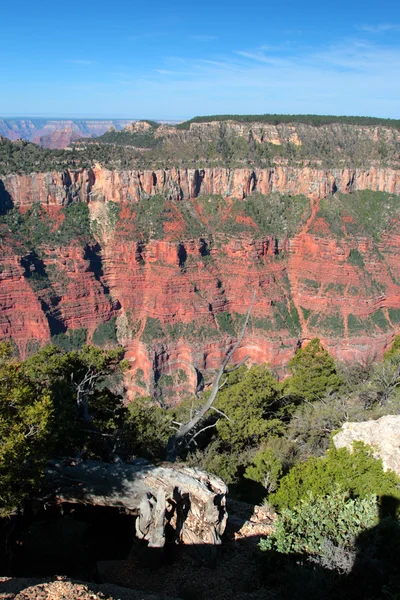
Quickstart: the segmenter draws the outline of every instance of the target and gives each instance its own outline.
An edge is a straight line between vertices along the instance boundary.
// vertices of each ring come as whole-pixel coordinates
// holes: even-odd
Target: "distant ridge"
[[[202,123],[220,121],[233,121],[246,123],[261,122],[276,125],[280,124],[297,123],[319,126],[328,125],[336,123],[353,125],[378,126],[380,125],[394,128],[400,131],[400,119],[391,119],[375,117],[357,116],[344,116],[324,115],[302,114],[273,114],[251,115],[242,115],[229,114],[223,115],[197,116],[189,120],[183,122],[177,125],[177,129],[189,129],[192,123]]]

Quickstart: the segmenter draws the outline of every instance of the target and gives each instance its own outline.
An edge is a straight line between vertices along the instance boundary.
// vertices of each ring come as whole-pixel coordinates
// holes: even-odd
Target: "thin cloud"
[[[271,56],[266,50],[266,45],[253,49],[240,49],[224,56],[209,58],[186,59],[180,66],[179,73],[162,66],[146,83],[146,89],[139,84],[136,98],[161,97],[166,105],[170,105],[179,110],[190,104],[193,113],[254,113],[273,112],[335,114],[357,114],[400,117],[400,48],[352,39],[328,47],[322,46],[318,50],[305,46],[292,47],[291,51]],[[177,63],[180,57],[174,57]]]
[[[384,33],[391,31],[400,31],[400,24],[383,23],[381,24],[373,25],[367,24],[363,24],[356,27],[360,31],[376,34]]]
[[[238,50],[240,51],[236,51],[236,54],[245,58],[250,59],[255,61],[269,64],[279,66],[286,64],[287,60],[277,57],[268,56],[261,52],[252,52],[242,51]]]

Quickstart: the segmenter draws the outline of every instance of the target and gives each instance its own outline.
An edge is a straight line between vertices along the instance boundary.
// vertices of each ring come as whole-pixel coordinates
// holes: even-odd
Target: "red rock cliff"
[[[275,192],[285,193],[294,195],[303,194],[316,199],[327,196],[338,191],[348,193],[364,189],[400,194],[400,171],[388,168],[372,167],[368,170],[358,169],[317,169],[280,166],[268,169],[178,169],[151,171],[110,171],[101,167],[88,170],[22,175],[13,174],[1,178],[5,188],[16,206],[24,206],[37,202],[47,205],[62,205],[73,198],[88,202],[93,201],[136,202],[144,197],[157,195],[176,200],[194,198],[200,195],[210,194],[241,199],[253,192],[264,194]]]
[[[4,176],[3,203],[12,201],[22,211],[38,200],[54,219],[62,206],[72,200],[87,201],[98,242],[97,255],[101,265],[96,269],[86,251],[76,245],[56,249],[46,248],[42,260],[49,273],[55,272],[52,283],[55,299],[51,314],[65,330],[87,328],[89,340],[98,326],[116,316],[118,341],[124,345],[132,368],[128,377],[130,395],[158,392],[175,401],[177,388],[182,394],[192,391],[207,373],[218,365],[237,330],[256,289],[257,297],[248,331],[238,358],[248,353],[254,362],[267,361],[279,370],[289,361],[299,341],[318,335],[331,352],[341,359],[380,355],[400,327],[400,224],[396,216],[379,243],[365,234],[352,235],[348,216],[340,224],[343,236],[334,235],[330,224],[321,218],[318,200],[338,191],[347,193],[367,189],[400,194],[400,172],[388,169],[350,170],[320,170],[277,167],[269,170],[224,169],[112,172],[99,168],[87,171]],[[43,293],[33,288],[19,259],[5,240],[0,252],[0,336],[12,337],[24,356],[36,345],[50,340],[51,324],[45,312]],[[276,192],[309,196],[309,203],[294,235],[265,235],[251,218],[239,212],[232,198],[242,199],[255,191],[265,194]],[[137,227],[137,203],[157,193],[165,197],[166,213],[158,239],[144,239]],[[209,194],[224,196],[218,220],[197,198]],[[205,236],[192,236],[182,209],[204,225]],[[230,217],[235,226],[244,225],[243,231],[222,234],[222,224]],[[118,220],[110,221],[108,202],[119,203]]]

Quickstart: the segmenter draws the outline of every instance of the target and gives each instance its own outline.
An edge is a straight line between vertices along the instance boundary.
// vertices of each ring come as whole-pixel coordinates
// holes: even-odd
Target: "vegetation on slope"
[[[209,117],[197,117],[162,133],[157,123],[149,122],[150,127],[142,131],[126,129],[121,131],[110,131],[95,139],[84,139],[74,143],[70,149],[60,150],[45,150],[27,142],[19,141],[13,143],[0,138],[0,173],[4,175],[16,172],[39,172],[57,170],[87,168],[97,162],[110,169],[149,168],[158,169],[177,167],[203,168],[208,167],[272,167],[279,160],[291,165],[302,165],[306,163],[328,167],[341,166],[369,166],[372,162],[384,165],[398,164],[399,148],[398,133],[400,121],[365,117],[341,117],[310,115],[221,115]],[[282,129],[280,143],[264,140],[251,131],[252,123],[268,125],[276,125]],[[249,130],[243,137],[230,125],[230,121],[249,125]],[[299,142],[294,143],[284,128],[289,124],[294,125]],[[192,123],[207,123],[211,121],[217,122],[217,126],[203,130],[199,127],[190,129]],[[368,128],[378,127],[377,138]]]
[[[216,408],[199,427],[198,443],[181,448],[181,458],[189,464],[215,472],[231,483],[231,488],[248,499],[267,497],[280,513],[271,535],[259,544],[268,559],[265,565],[266,574],[276,570],[279,575],[269,581],[272,597],[310,597],[309,587],[316,573],[326,583],[329,578],[340,587],[349,581],[340,579],[341,574],[355,573],[360,555],[371,566],[361,571],[375,590],[384,573],[388,598],[395,598],[396,546],[399,536],[395,505],[400,502],[400,479],[391,471],[384,472],[381,461],[374,458],[372,449],[357,443],[352,453],[330,447],[330,435],[347,419],[362,420],[400,412],[400,391],[387,374],[391,369],[399,382],[400,342],[398,338],[382,363],[366,365],[337,365],[316,339],[296,353],[291,363],[292,376],[280,382],[266,365],[242,367],[228,375],[228,380],[219,393]],[[183,422],[201,399],[191,400],[174,409],[163,409],[146,398],[124,406],[123,397],[116,393],[115,380],[124,368],[122,348],[108,351],[86,346],[80,351],[65,351],[50,345],[23,362],[13,360],[10,346],[4,343],[0,348],[0,374],[4,385],[0,397],[0,479],[1,515],[9,515],[39,487],[46,460],[53,456],[83,456],[110,461],[116,454],[125,461],[138,454],[155,460],[164,458],[172,420]],[[299,585],[287,570],[292,565],[302,566],[304,579]],[[81,385],[88,373],[96,377],[95,387]],[[394,503],[382,518],[385,499],[380,496],[390,497]],[[364,598],[376,598],[366,584]]]
[[[392,127],[400,131],[400,120],[373,117],[351,116],[319,115],[310,115],[302,114],[298,115],[272,114],[264,114],[260,115],[222,115],[198,116],[177,125],[177,129],[189,129],[192,123],[205,123],[217,121],[233,121],[243,123],[263,123],[275,125],[297,123],[311,125],[316,127],[338,123],[341,124],[365,126],[379,126]]]

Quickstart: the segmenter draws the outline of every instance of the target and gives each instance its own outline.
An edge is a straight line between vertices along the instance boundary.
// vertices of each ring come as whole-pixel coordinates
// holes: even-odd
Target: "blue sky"
[[[101,117],[181,119],[203,114],[240,113],[301,113],[365,115],[400,118],[400,2],[396,0],[366,1],[352,0],[258,1],[237,3],[218,0],[206,0],[190,4],[187,0],[166,2],[150,0],[146,2],[74,0],[64,3],[46,0],[33,1],[3,0],[1,11],[0,74],[0,116]]]

